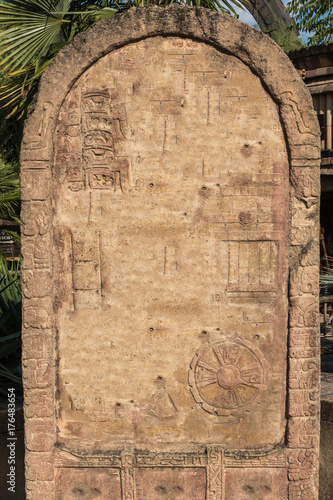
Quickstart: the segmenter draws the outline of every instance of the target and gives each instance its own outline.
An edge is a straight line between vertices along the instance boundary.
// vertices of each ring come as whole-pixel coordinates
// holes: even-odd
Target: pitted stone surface
[[[97,495],[117,499],[194,498],[227,499],[263,495],[268,498],[317,498],[318,435],[317,228],[318,208],[318,136],[308,95],[287,60],[271,41],[225,15],[176,7],[140,9],[98,24],[63,50],[42,82],[34,112],[28,120],[22,152],[24,291],[24,366],[27,443],[27,495],[35,500]],[[56,69],[63,84],[49,97]],[[241,479],[235,487],[234,475]]]
[[[68,94],[61,108],[55,133],[55,190],[57,194],[57,214],[54,221],[71,254],[71,269],[65,267],[59,254],[59,294],[57,319],[59,327],[60,435],[66,438],[102,439],[108,433],[116,440],[145,441],[154,434],[156,441],[164,442],[175,428],[182,429],[172,437],[175,442],[201,441],[214,442],[224,436],[234,448],[277,444],[283,439],[285,390],[287,315],[287,229],[285,223],[288,200],[288,165],[286,148],[276,106],[264,90],[260,81],[243,63],[206,45],[187,39],[154,37],[122,48],[104,57],[83,74]],[[221,358],[220,364],[234,363],[242,369],[242,380],[229,389],[220,386],[222,371],[212,383],[200,363],[192,382],[214,410],[201,406],[209,412],[243,415],[242,431],[236,438],[232,427],[221,428],[218,423],[221,419],[207,415],[193,400],[188,389],[188,373],[190,362],[197,349],[209,339],[213,357]],[[228,338],[240,338],[252,345],[252,350],[236,344],[222,348],[216,341]],[[256,418],[247,410],[247,403],[258,399],[259,391],[265,402],[256,408]],[[155,408],[162,388],[169,403],[158,412]],[[276,390],[269,394],[262,381],[271,377]],[[250,221],[238,220],[245,209],[252,215]],[[91,366],[91,373],[82,378],[82,366]],[[278,353],[269,352],[273,341],[279,348]],[[270,413],[269,429],[263,424]],[[254,350],[267,362],[260,362]]]

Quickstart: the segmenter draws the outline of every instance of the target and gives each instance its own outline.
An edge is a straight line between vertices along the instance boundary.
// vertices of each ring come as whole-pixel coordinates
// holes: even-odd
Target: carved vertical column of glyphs
[[[49,161],[51,157],[49,135],[53,125],[52,105],[45,102],[42,115],[30,121],[29,132],[25,134],[21,158],[22,200],[22,250],[23,258],[22,281],[22,292],[24,304],[24,310],[22,330],[23,344],[23,365],[25,432],[26,447],[25,456],[26,463],[25,467],[27,500],[54,500],[54,485],[53,448],[55,439],[54,420],[54,350],[52,328],[52,305],[51,210],[50,198],[51,176]]]
[[[295,252],[290,275],[290,312],[289,353],[288,410],[289,414],[288,425],[288,438],[289,458],[288,462],[289,494],[289,500],[314,500],[318,498],[317,471],[319,459],[319,430],[318,426],[319,400],[319,378],[320,374],[319,357],[318,312],[318,241],[317,226],[313,230],[313,220],[318,220],[319,196],[319,176],[318,171],[310,167],[293,167],[291,173],[291,178],[293,189],[293,196],[291,200],[292,220],[292,242]]]
[[[223,450],[219,448],[209,447],[207,450],[208,455],[207,474],[207,500],[224,500],[223,470]]]
[[[134,469],[133,464],[134,466],[134,455],[124,451],[122,454],[121,464],[122,462],[121,475],[121,482],[122,500],[135,500],[135,486]]]
[[[74,306],[76,310],[82,306],[94,308],[100,306],[101,292],[101,267],[100,244],[100,235],[98,231],[82,232],[75,231],[72,233],[73,257],[72,266],[73,278],[74,300]]]
[[[130,167],[128,158],[118,157],[118,145],[125,138],[126,126],[126,111],[122,104],[116,104],[117,99],[116,96],[107,90],[91,90],[82,94],[81,99],[81,132],[83,140],[82,151],[82,156],[84,160],[85,179],[86,187],[95,190],[109,190],[115,194],[128,191],[130,180]],[[75,189],[81,189],[80,185],[77,185]]]

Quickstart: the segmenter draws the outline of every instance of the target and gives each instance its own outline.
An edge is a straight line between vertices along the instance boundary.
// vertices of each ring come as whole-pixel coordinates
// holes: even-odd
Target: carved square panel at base
[[[57,480],[56,500],[81,500],[85,499],[112,500],[120,500],[121,496],[120,473],[118,469],[88,468],[82,468],[78,469],[68,468],[59,469]]]
[[[287,489],[287,474],[286,469],[260,468],[244,468],[240,469],[236,468],[225,471],[225,500],[288,500]]]
[[[149,468],[137,469],[136,474],[136,484],[137,500],[158,500],[162,499],[183,500],[202,500],[206,498],[206,472],[204,468],[190,468],[186,469],[176,468],[164,468],[158,467],[156,468]]]

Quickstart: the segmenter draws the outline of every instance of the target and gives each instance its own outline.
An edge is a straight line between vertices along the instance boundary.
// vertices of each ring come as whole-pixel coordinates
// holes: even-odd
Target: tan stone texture
[[[47,498],[68,500],[80,497],[149,500],[164,498],[239,500],[250,498],[293,499],[317,499],[318,451],[318,338],[317,315],[319,156],[318,132],[309,95],[288,60],[272,41],[228,16],[199,9],[175,7],[138,9],[98,24],[65,47],[42,80],[35,108],[26,125],[22,151],[24,294],[23,342],[28,494],[35,500],[42,499],[42,483],[47,484]]]

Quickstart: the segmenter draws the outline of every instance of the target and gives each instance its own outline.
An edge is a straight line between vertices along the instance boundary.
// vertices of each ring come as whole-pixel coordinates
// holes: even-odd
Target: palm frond
[[[4,66],[4,71],[13,71],[24,68],[32,63],[37,56],[41,57],[47,54],[50,48],[53,44],[62,42],[66,40],[66,31],[62,24],[71,22],[65,18],[73,0],[63,0],[59,2],[39,0],[9,0],[4,3],[0,4],[0,26],[2,29],[0,32],[0,57],[2,59],[0,64]],[[61,14],[59,11],[59,6],[61,9]]]
[[[18,174],[14,166],[10,164],[0,161],[0,218],[9,220],[13,220],[13,218],[19,218],[20,200],[19,179]]]
[[[96,21],[113,15],[119,10],[111,7],[104,0],[101,4],[98,0],[88,4],[71,0],[7,0],[0,3],[0,64],[3,74],[7,73],[7,79],[5,83],[0,89],[0,100],[2,108],[9,108],[10,112],[7,118],[17,115],[19,119],[24,116],[36,91],[39,79],[58,51],[79,32],[83,31]]]

